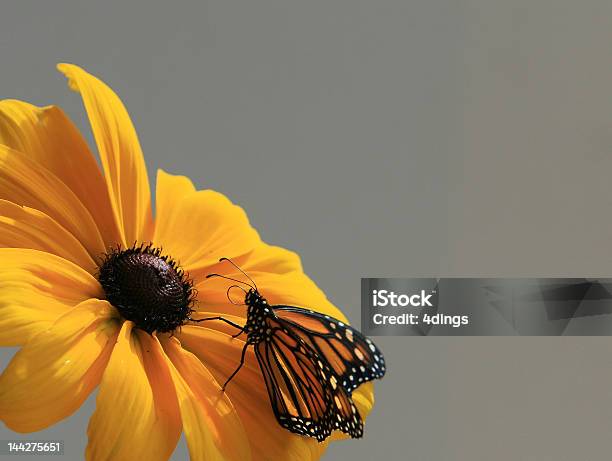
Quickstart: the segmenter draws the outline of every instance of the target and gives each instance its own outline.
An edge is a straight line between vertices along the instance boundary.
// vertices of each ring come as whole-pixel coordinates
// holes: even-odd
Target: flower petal
[[[0,247],[17,248],[28,248],[48,252],[68,260],[92,273],[96,270],[96,264],[81,243],[69,232],[50,217],[35,209],[20,206],[8,201],[0,200]]]
[[[33,337],[13,358],[0,378],[0,416],[7,426],[16,432],[29,432],[41,430],[67,417],[78,409],[99,382],[109,357],[119,329],[119,320],[115,309],[105,301],[92,299],[82,303],[58,319],[52,326]]]
[[[187,182],[186,178],[173,176],[160,171],[157,182],[157,198],[160,209],[157,214],[156,228],[154,240],[155,244],[164,248],[164,252],[179,260],[183,268],[190,273],[202,267],[206,267],[216,263],[220,257],[236,257],[251,251],[259,241],[258,233],[251,227],[243,209],[235,205],[222,194],[211,190],[195,191]]]
[[[101,295],[101,287],[94,277],[81,268],[66,260],[54,255],[36,250],[26,249],[0,248],[0,322],[0,345],[5,346],[25,344],[31,337],[49,327],[55,320],[81,302]]]
[[[108,195],[104,178],[85,141],[78,130],[60,108],[53,106],[40,108],[24,102],[15,100],[0,101],[0,143],[22,153],[51,172],[60,180],[78,197],[95,221],[107,247],[124,241],[119,224],[118,217],[113,211]]]
[[[148,176],[143,156],[136,132],[127,111],[118,96],[103,82],[75,65],[59,63],[58,68],[69,80],[69,87],[81,94],[90,122],[105,174],[109,194],[115,211],[119,217],[122,224],[127,245],[150,240],[153,224]]]
[[[47,214],[70,232],[85,246],[92,257],[105,252],[104,242],[98,228],[91,215],[76,195],[60,180],[53,174],[25,155],[6,146],[0,144],[0,198],[19,205],[31,207]]]
[[[260,241],[255,246],[251,251],[242,255],[231,258],[232,262],[249,274],[255,272],[281,274],[285,274],[293,272],[302,272],[302,264],[299,256],[294,252],[281,247],[273,246]],[[208,266],[205,262],[193,264],[189,272],[191,278],[197,281],[203,281],[208,274],[212,273],[216,273],[224,275],[235,274],[239,274],[242,280],[248,281],[236,268],[226,261],[220,261],[218,259]]]
[[[285,274],[291,272],[302,272],[303,269],[300,258],[295,252],[284,248],[261,243],[251,252],[244,257],[244,261],[239,261],[239,265],[244,271],[262,272],[266,272],[278,274]]]
[[[318,443],[315,439],[299,436],[288,431],[279,425],[272,411],[264,381],[252,348],[248,348],[244,366],[228,385],[225,392],[236,409],[249,438],[253,460],[283,460],[302,461],[318,459],[326,448],[328,442]],[[209,328],[189,326],[184,326],[177,335],[184,347],[198,357],[212,373],[218,382],[224,382],[237,367],[244,342],[240,339],[232,339],[230,335]]]
[[[246,433],[229,398],[222,392],[220,386],[208,370],[194,355],[183,349],[176,338],[161,338],[161,342],[170,361],[173,365],[171,368],[179,401],[183,426],[190,454],[190,461],[231,461],[245,461],[250,459],[250,449]]]
[[[173,215],[176,203],[182,199],[187,195],[193,194],[196,190],[193,184],[187,176],[173,175],[167,173],[159,168],[157,172],[156,193],[156,215],[165,218],[160,220],[158,225],[162,226],[170,221],[169,217]]]
[[[167,461],[174,450],[181,432],[181,423],[176,395],[167,360],[157,339],[140,330],[135,330],[131,321],[125,321],[121,329],[115,346],[103,376],[97,398],[95,411],[88,426],[89,443],[86,450],[86,460],[91,461],[129,461],[139,459],[151,461]]]

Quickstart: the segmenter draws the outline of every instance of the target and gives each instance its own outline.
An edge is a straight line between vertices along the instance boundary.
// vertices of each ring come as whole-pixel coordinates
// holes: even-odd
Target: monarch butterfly
[[[246,325],[242,326],[222,317],[212,317],[192,320],[198,322],[212,320],[224,321],[239,330],[234,338],[246,332],[247,339],[241,354],[240,364],[223,385],[223,391],[243,365],[247,348],[252,345],[264,379],[273,411],[279,424],[293,433],[313,437],[320,441],[325,440],[333,430],[339,430],[355,438],[363,436],[363,423],[351,396],[352,391],[364,382],[383,377],[386,371],[384,357],[373,342],[355,329],[334,318],[311,310],[293,306],[272,305],[260,294],[254,281],[232,261],[222,257],[219,261],[227,261],[236,267],[251,283],[216,274],[210,274],[206,277],[221,277],[247,286],[244,303],[247,307]]]

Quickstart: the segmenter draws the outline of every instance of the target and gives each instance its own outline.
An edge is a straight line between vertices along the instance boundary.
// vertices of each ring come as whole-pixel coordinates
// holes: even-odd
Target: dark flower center
[[[160,250],[149,245],[132,246],[127,250],[116,249],[108,253],[100,266],[98,278],[109,302],[116,307],[124,318],[134,322],[136,326],[148,332],[171,332],[186,322],[190,317],[195,297],[195,290],[192,282],[178,265],[170,258],[161,254]]]

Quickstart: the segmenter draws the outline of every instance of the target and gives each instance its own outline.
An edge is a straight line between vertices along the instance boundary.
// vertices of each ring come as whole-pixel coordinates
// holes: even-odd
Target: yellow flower
[[[246,309],[227,302],[227,280],[204,278],[211,272],[240,278],[231,265],[217,262],[220,257],[230,257],[253,277],[269,302],[305,306],[346,320],[302,270],[298,255],[262,242],[242,209],[214,190],[197,191],[188,178],[158,171],[156,187],[156,217],[152,212],[148,175],[138,139],[126,109],[114,92],[101,81],[74,65],[61,64],[58,69],[68,77],[70,87],[82,95],[100,157],[103,173],[80,134],[61,109],[52,106],[41,108],[19,101],[0,101],[0,346],[23,346],[0,376],[0,416],[7,426],[17,432],[39,431],[73,414],[98,385],[96,408],[87,428],[89,440],[85,456],[89,460],[168,460],[183,430],[192,460],[310,460],[319,458],[328,443],[290,433],[276,422],[254,354],[249,350],[246,365],[223,393],[219,387],[237,366],[244,342],[223,322],[190,323],[186,316],[221,315],[243,325]],[[352,394],[363,418],[367,415],[374,401],[370,382]],[[153,266],[157,277],[165,273],[168,291],[155,290],[155,279],[146,279]],[[128,303],[144,306],[145,313],[130,311]]]

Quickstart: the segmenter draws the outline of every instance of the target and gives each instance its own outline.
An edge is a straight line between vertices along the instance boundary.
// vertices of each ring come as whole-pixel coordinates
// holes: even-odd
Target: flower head
[[[210,272],[240,278],[233,266],[219,263],[219,257],[230,257],[255,279],[271,303],[301,305],[347,320],[303,272],[298,255],[264,243],[250,224],[244,211],[221,194],[211,190],[196,190],[189,178],[157,172],[155,218],[152,211],[149,181],[141,149],[128,113],[115,93],[101,81],[74,65],[63,64],[58,67],[68,78],[70,87],[82,95],[99,154],[102,171],[76,128],[61,109],[53,106],[41,108],[14,99],[0,102],[0,346],[22,346],[0,377],[0,417],[9,428],[22,433],[42,430],[74,413],[97,386],[99,390],[88,430],[87,460],[168,460],[183,431],[192,460],[309,460],[318,458],[327,444],[285,431],[275,420],[257,363],[250,350],[244,368],[224,393],[219,388],[238,363],[244,340],[230,337],[235,332],[222,322],[194,324],[191,315],[220,315],[244,325],[246,310],[227,301],[225,279],[205,279]],[[367,383],[352,394],[362,416],[368,413],[373,403],[372,385]]]

